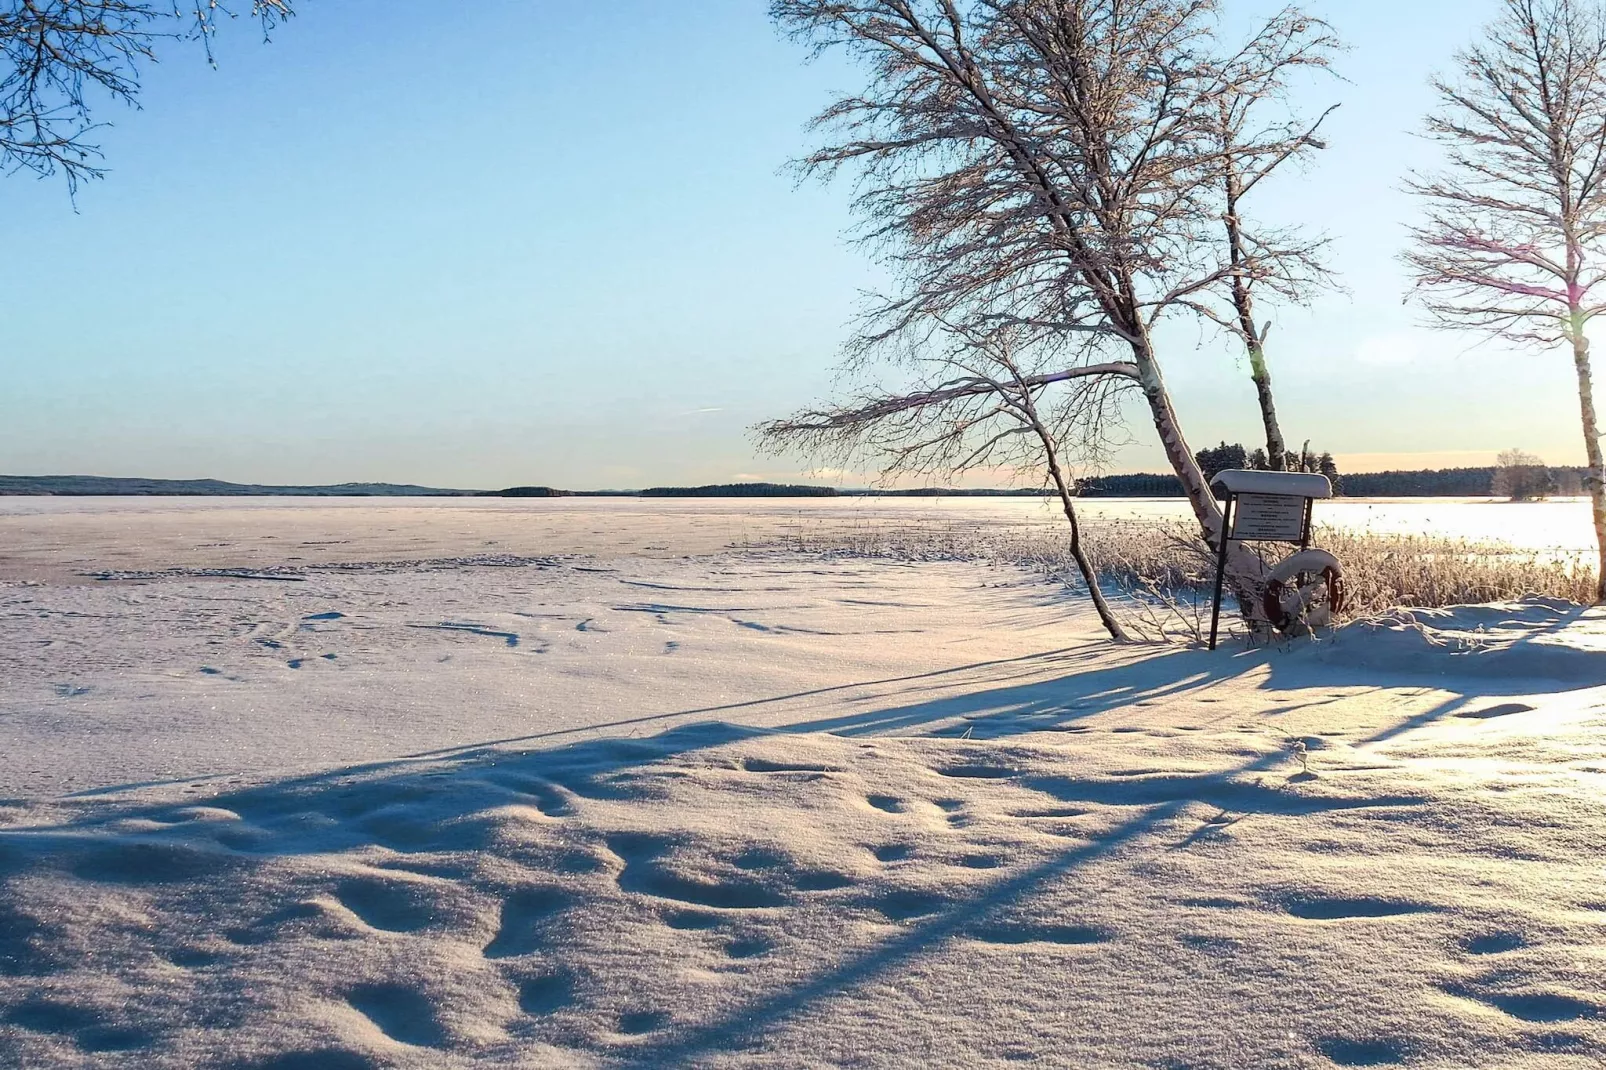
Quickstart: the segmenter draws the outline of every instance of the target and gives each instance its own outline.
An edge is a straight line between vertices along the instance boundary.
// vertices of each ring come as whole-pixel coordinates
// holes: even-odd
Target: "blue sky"
[[[13,176],[1,183],[14,266],[0,368],[0,471],[198,477],[271,482],[402,481],[485,488],[525,482],[597,488],[796,476],[804,463],[754,456],[746,427],[826,393],[860,293],[878,274],[846,240],[847,187],[796,186],[782,166],[810,144],[805,121],[856,75],[834,60],[811,64],[768,23],[763,0],[568,2],[529,0],[414,6],[363,0],[304,0],[302,14],[261,47],[247,24],[226,28],[215,71],[193,50],[172,48],[146,76],[141,111],[106,109],[109,177],[69,200],[60,184]],[[1419,327],[1394,258],[1414,208],[1398,187],[1407,168],[1432,162],[1433,148],[1412,134],[1431,102],[1425,82],[1494,10],[1491,0],[1313,2],[1351,44],[1339,80],[1314,83],[1304,95],[1310,109],[1341,102],[1317,167],[1268,191],[1268,216],[1312,220],[1335,239],[1334,262],[1349,289],[1306,310],[1278,310],[1269,348],[1286,432],[1336,453],[1349,469],[1487,463],[1497,449],[1519,445],[1559,464],[1582,460],[1570,363],[1560,352],[1515,354]],[[1256,437],[1253,391],[1228,348],[1188,327],[1167,335],[1166,370],[1193,445]],[[1155,469],[1164,462],[1137,410],[1118,469]],[[1272,5],[1227,0],[1233,24]]]

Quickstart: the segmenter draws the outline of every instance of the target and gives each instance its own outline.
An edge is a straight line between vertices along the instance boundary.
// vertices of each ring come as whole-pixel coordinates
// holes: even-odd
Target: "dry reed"
[[[1403,606],[1424,608],[1502,601],[1536,594],[1588,605],[1593,599],[1594,572],[1585,555],[1522,550],[1508,544],[1423,535],[1364,532],[1317,526],[1312,543],[1334,553],[1344,565],[1347,599],[1343,617],[1367,616]],[[1214,563],[1205,545],[1186,523],[1131,520],[1098,520],[1084,523],[1085,545],[1105,583],[1150,608],[1165,606],[1167,613],[1197,620],[1200,601],[1209,599]],[[795,545],[800,549],[912,560],[983,560],[1035,567],[1073,583],[1074,571],[1063,530],[1050,526],[1013,527],[972,524],[914,525],[798,530]],[[1292,550],[1285,544],[1255,547],[1271,561]]]

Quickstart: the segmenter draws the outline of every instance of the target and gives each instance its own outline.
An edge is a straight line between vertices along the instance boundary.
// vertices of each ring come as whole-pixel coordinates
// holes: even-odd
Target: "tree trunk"
[[[1117,642],[1126,642],[1130,639],[1111,610],[1100,588],[1096,572],[1082,548],[1079,523],[1067,482],[1058,460],[1052,440],[1040,425],[1035,428],[1046,453],[1049,467],[1071,530],[1070,547],[1072,556],[1084,580],[1099,618],[1112,639]]]
[[[1184,438],[1159,367],[1154,355],[1145,330],[1130,344],[1141,387],[1150,409],[1153,422],[1163,448],[1202,529],[1212,545],[1221,525],[1221,511],[1195,458]]]
[[[1183,436],[1159,367],[1154,358],[1147,335],[1144,330],[1131,345],[1141,384],[1157,433],[1201,527],[1206,543],[1213,550],[1219,550],[1219,539],[1224,537],[1222,511]],[[1267,633],[1270,627],[1260,602],[1260,595],[1265,583],[1266,567],[1262,560],[1240,543],[1229,547],[1226,570],[1228,584],[1238,599],[1240,614],[1255,634]]]
[[[1250,344],[1248,353],[1251,365],[1251,376],[1256,388],[1265,432],[1268,468],[1274,471],[1286,470],[1286,446],[1282,435],[1274,404],[1270,377],[1264,354],[1263,339]]]
[[[1254,320],[1253,302],[1248,280],[1241,275],[1233,275],[1231,282],[1231,291],[1240,334],[1247,350],[1251,366],[1251,376],[1256,388],[1265,433],[1268,468],[1275,471],[1285,470],[1286,448],[1274,406],[1270,377],[1264,354],[1265,331],[1257,330]],[[1230,263],[1236,268],[1240,266],[1244,258],[1241,225],[1237,210],[1238,200],[1241,194],[1239,178],[1231,154],[1227,154],[1225,162],[1226,210],[1224,217],[1227,232]]]
[[[1606,485],[1598,424],[1594,403],[1588,341],[1581,329],[1582,315],[1575,311],[1573,318],[1575,329],[1570,333],[1577,376],[1588,472],[1584,482],[1591,496],[1592,514],[1598,549],[1596,603],[1606,602]]]

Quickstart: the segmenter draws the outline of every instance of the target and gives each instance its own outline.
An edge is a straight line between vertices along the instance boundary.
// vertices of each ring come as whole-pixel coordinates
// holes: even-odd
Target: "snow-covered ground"
[[[444,531],[353,513],[352,528],[396,528],[366,561],[329,517],[242,521],[253,545],[206,547],[227,516],[124,542],[107,515],[52,528],[57,547],[0,560],[0,841],[0,1065],[33,1067],[880,1066],[1271,1066],[1598,1067],[1606,1057],[1606,614],[1538,602],[1403,616],[1286,649],[1111,648],[1079,601],[1029,573],[951,562],[910,564],[723,545],[751,540],[634,512],[627,532],[601,513],[552,532]],[[585,554],[582,523],[597,523],[599,552]]]

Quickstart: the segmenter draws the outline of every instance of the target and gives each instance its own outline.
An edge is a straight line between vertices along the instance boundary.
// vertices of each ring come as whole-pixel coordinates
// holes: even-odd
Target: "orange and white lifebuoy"
[[[1286,633],[1302,624],[1309,626],[1330,623],[1333,614],[1342,608],[1344,596],[1343,567],[1333,554],[1318,548],[1296,551],[1273,567],[1263,591],[1263,607],[1270,623],[1277,631]],[[1301,575],[1318,577],[1302,584],[1297,580]]]

